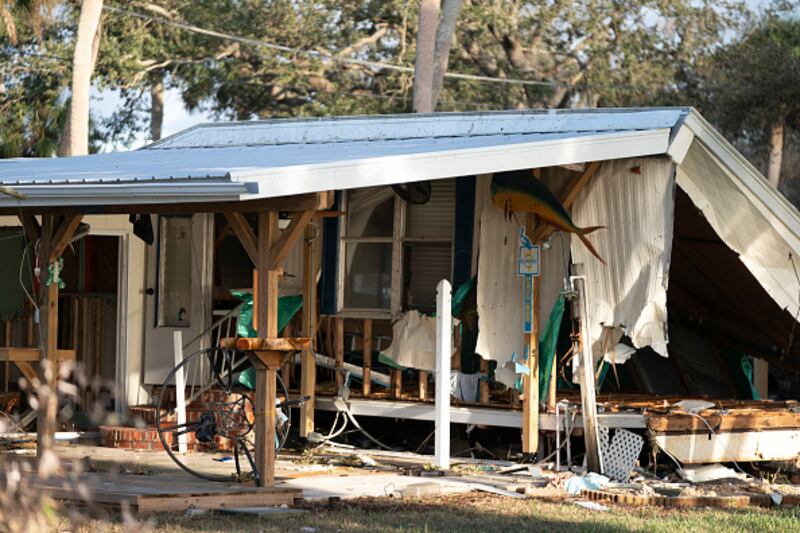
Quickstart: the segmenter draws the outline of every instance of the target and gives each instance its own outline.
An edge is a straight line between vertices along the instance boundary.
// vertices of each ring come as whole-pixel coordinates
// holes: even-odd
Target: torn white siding
[[[699,142],[694,141],[683,162],[677,169],[677,183],[687,194],[725,244],[738,254],[743,263],[766,291],[780,307],[786,309],[794,316],[798,311],[800,287],[790,256],[794,257],[795,264],[800,271],[800,248],[797,241],[789,243],[775,230],[779,221],[772,223],[773,216],[768,209],[752,196],[746,195],[737,183],[738,178],[728,172],[725,166]]]
[[[572,211],[573,222],[580,227],[600,225],[607,226],[587,236],[607,265],[595,258],[577,237],[572,236],[571,245],[574,263],[583,265],[587,280],[590,332],[596,358],[615,345],[623,333],[629,336],[637,349],[649,346],[663,356],[667,356],[667,319],[666,298],[674,219],[674,165],[668,158],[640,158],[604,162],[596,175],[579,195]]]
[[[477,300],[479,319],[479,332],[475,351],[485,359],[497,361],[499,366],[512,359],[513,354],[517,354],[517,360],[521,361],[524,355],[523,328],[523,278],[516,275],[520,225],[516,223],[517,216],[506,222],[504,213],[492,205],[488,199],[491,179],[480,180],[481,186],[476,193],[483,197],[480,219],[480,243],[478,263]]]

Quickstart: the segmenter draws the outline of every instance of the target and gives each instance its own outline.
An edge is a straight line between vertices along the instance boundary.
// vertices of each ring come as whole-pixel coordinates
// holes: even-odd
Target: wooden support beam
[[[223,227],[219,232],[215,240],[214,245],[214,250],[217,250],[224,241],[232,231],[230,223],[226,221]]]
[[[236,349],[244,351],[254,350],[273,351],[282,351],[286,352],[295,351],[300,351],[310,346],[311,339],[307,338],[288,338],[284,337],[266,338],[239,338],[236,342]]]
[[[371,378],[372,356],[372,343],[373,339],[372,324],[372,319],[364,319],[363,324],[363,379],[362,392],[365,397],[369,397],[371,394]]]
[[[310,345],[302,351],[301,366],[301,396],[309,398],[300,406],[300,425],[299,430],[301,438],[307,438],[310,433],[314,431],[315,396],[316,382],[316,363],[314,355],[317,333],[317,308],[316,291],[317,263],[315,255],[315,240],[318,236],[314,227],[307,225],[305,229],[304,256],[302,326],[302,334],[311,339]]]
[[[418,395],[420,400],[426,400],[428,396],[428,381],[429,373],[426,371],[419,371],[418,376],[419,380],[418,387]]]
[[[49,206],[31,207],[25,207],[26,212],[33,214],[52,214],[63,215],[67,213],[82,213],[88,215],[117,214],[181,214],[237,212],[244,213],[258,213],[271,211],[280,212],[295,212],[311,210],[328,210],[333,205],[334,191],[318,192],[296,195],[241,201],[207,202],[177,202],[157,204],[114,205],[92,206],[63,206],[53,207]],[[0,208],[0,215],[18,215],[20,208]]]
[[[23,213],[19,215],[21,223],[28,239],[31,243],[35,242],[41,238],[41,226],[32,213]]]
[[[335,317],[335,363],[336,367],[335,374],[335,379],[337,390],[344,384],[344,375],[342,371],[344,364],[344,319],[341,317]]]
[[[60,225],[56,231],[51,243],[51,248],[49,256],[49,261],[54,262],[62,255],[69,244],[83,217],[80,213],[75,215],[68,215]]]
[[[243,214],[238,212],[224,212],[232,230],[237,237],[245,251],[254,265],[258,265],[258,244],[256,236],[251,226]]]
[[[259,213],[258,224],[256,274],[258,283],[254,301],[255,313],[258,319],[257,332],[262,339],[275,339],[278,335],[278,323],[277,308],[279,271],[268,269],[269,252],[277,240],[278,231],[278,213],[273,211]],[[255,444],[256,465],[260,481],[265,486],[272,486],[274,482],[275,459],[276,455],[275,442],[276,425],[275,412],[277,368],[254,362],[256,373]]]
[[[390,394],[391,399],[400,399],[402,395],[402,371],[398,369],[392,369],[391,371]]]
[[[296,241],[303,233],[305,228],[314,216],[314,211],[304,211],[293,218],[288,227],[282,231],[277,241],[271,248],[268,263],[270,269],[279,269]]]
[[[4,326],[5,330],[4,339],[4,347],[10,347],[13,341],[12,336],[12,326],[13,324],[11,320],[6,320]],[[4,365],[4,391],[7,392],[9,391],[9,383],[10,371],[11,367],[10,362],[6,361]]]
[[[573,205],[579,194],[597,171],[600,166],[600,162],[592,162],[582,174],[576,176],[567,186],[560,199],[563,206],[567,210]],[[555,231],[555,227],[545,224],[540,224],[535,230],[529,233],[532,243],[538,243],[544,240],[548,237]]]
[[[479,383],[479,403],[484,404],[488,404],[490,400],[489,380],[482,379]],[[480,372],[488,377],[489,373],[489,364],[488,360],[481,358],[480,361]]]
[[[42,337],[40,341],[43,348],[40,361],[40,378],[41,386],[38,391],[39,408],[37,428],[37,458],[39,462],[40,476],[48,477],[50,462],[46,456],[52,451],[57,423],[57,345],[58,323],[58,283],[47,285],[49,275],[48,264],[43,264],[41,271],[41,282],[42,286],[40,308],[41,331]],[[49,258],[54,250],[55,216],[43,216],[42,232],[39,251],[40,257]]]
[[[523,427],[522,448],[523,454],[533,454],[537,452],[539,440],[539,381],[538,377],[539,371],[538,336],[539,320],[540,278],[534,277],[532,291],[533,312],[532,333],[524,334],[524,342],[527,352],[526,364],[530,370],[529,375],[523,375],[523,392],[524,396],[523,407]],[[533,233],[533,216],[528,214],[526,222],[526,234]]]

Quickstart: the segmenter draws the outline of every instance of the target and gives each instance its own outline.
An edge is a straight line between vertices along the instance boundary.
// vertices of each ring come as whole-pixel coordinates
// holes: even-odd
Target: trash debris
[[[573,496],[578,496],[584,490],[598,490],[606,486],[610,483],[610,479],[603,475],[595,473],[590,473],[583,476],[574,476],[567,480],[565,487],[567,493]]]
[[[673,403],[673,407],[678,407],[690,413],[697,413],[711,408],[715,406],[714,403],[702,400],[683,400],[674,404]]]
[[[595,502],[587,501],[575,501],[574,504],[579,506],[590,510],[601,511],[607,511],[610,509],[605,506]]]
[[[229,456],[223,456],[225,457],[214,458],[212,459],[216,462],[231,462],[233,461],[233,457]]]
[[[511,491],[506,490],[496,487],[489,485],[478,483],[471,483],[470,486],[473,490],[481,491],[503,496],[506,496],[518,499],[525,499],[529,497],[526,495]]]
[[[417,483],[409,485],[398,491],[401,498],[419,498],[441,494],[441,484],[430,482],[425,482],[423,483]]]
[[[686,467],[677,470],[678,475],[684,480],[695,483],[706,482],[732,478],[744,480],[748,479],[748,475],[736,471],[720,464],[710,464],[694,467]]]
[[[628,480],[632,471],[635,466],[644,444],[644,439],[640,436],[634,433],[619,427],[615,432],[608,447],[607,454],[603,458],[604,472],[612,479],[616,481],[623,482]]]
[[[380,465],[372,458],[366,455],[362,454],[357,454],[357,458],[361,461],[362,465],[362,466],[369,467],[376,467]]]

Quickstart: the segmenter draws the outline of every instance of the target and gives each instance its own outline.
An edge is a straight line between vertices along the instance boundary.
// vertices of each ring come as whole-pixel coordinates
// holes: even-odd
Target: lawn
[[[718,533],[726,531],[800,531],[800,508],[725,510],[715,509],[669,510],[653,507],[632,507],[610,506],[608,511],[587,510],[569,502],[554,502],[537,499],[525,500],[473,493],[453,496],[416,500],[365,500],[320,504],[306,504],[302,508],[308,511],[301,514],[260,516],[236,515],[213,512],[198,514],[163,514],[140,518],[143,529],[158,532],[178,532],[201,531],[230,533],[244,531],[321,533],[328,532],[375,532],[478,531],[482,532],[521,531],[609,532],[626,531],[668,532],[711,531]],[[109,519],[96,518],[81,525],[79,531],[124,531],[126,527],[120,517]],[[66,521],[53,528],[62,531],[70,528]]]

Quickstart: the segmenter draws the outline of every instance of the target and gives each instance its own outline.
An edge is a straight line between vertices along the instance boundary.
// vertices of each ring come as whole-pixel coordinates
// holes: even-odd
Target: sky
[[[187,110],[183,103],[177,90],[167,90],[165,94],[164,111],[164,122],[162,126],[162,138],[200,123],[214,121],[214,118],[205,113],[199,112],[192,113]],[[91,105],[93,116],[100,119],[110,116],[122,103],[121,99],[117,91],[111,90],[99,91],[93,88]],[[149,143],[149,132],[143,132],[132,145],[128,147],[109,144],[104,144],[100,150],[104,152],[129,150],[139,148]]]

